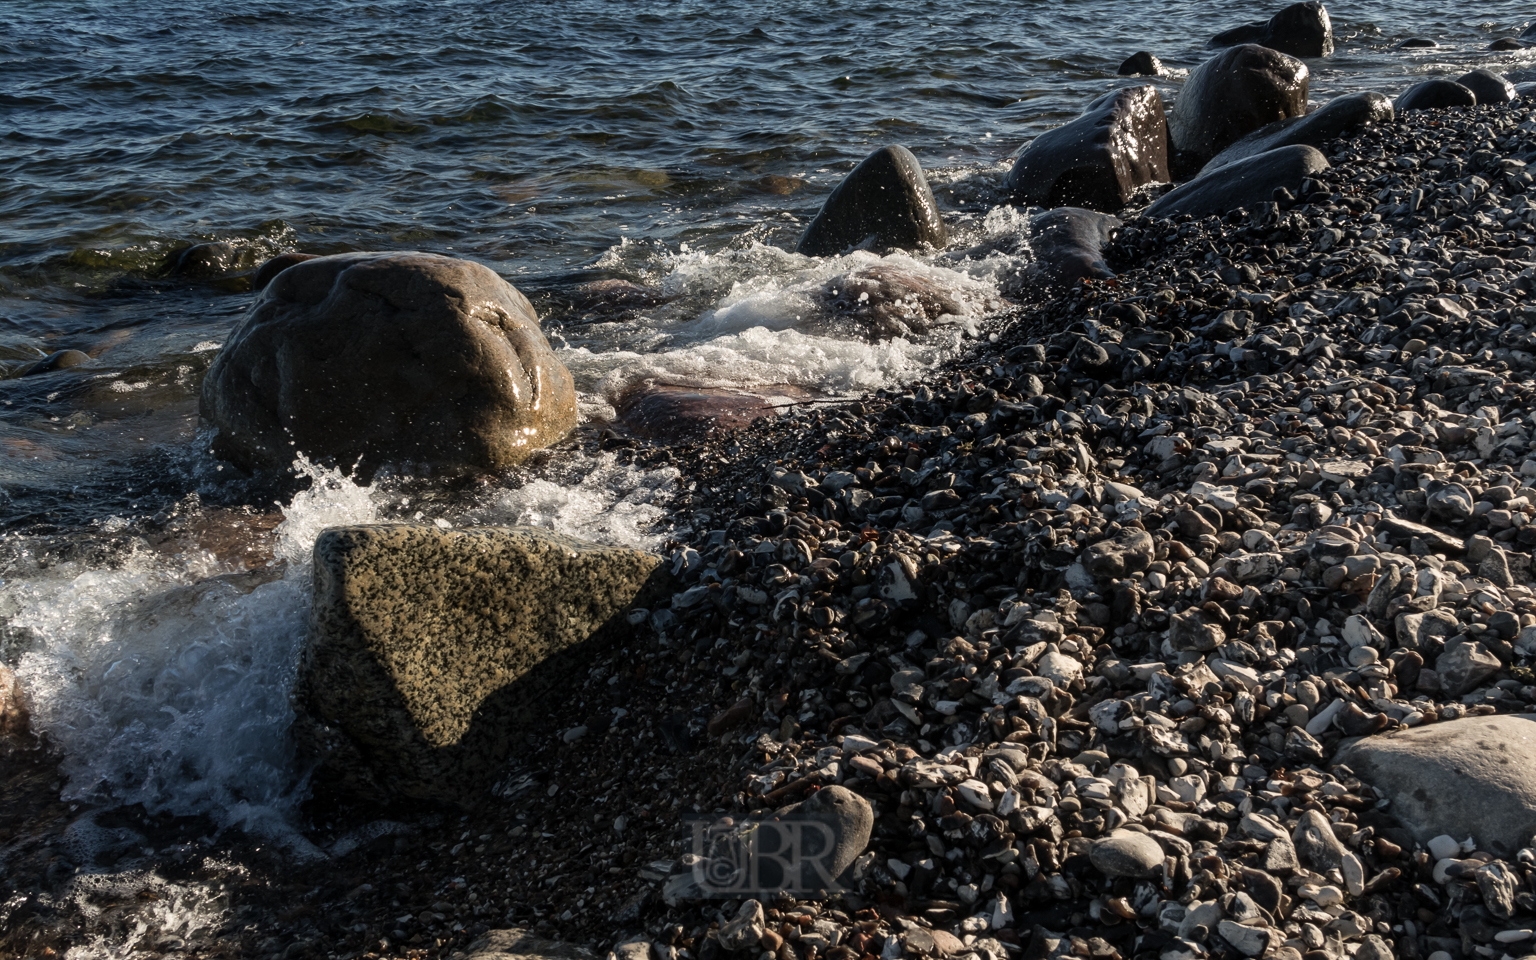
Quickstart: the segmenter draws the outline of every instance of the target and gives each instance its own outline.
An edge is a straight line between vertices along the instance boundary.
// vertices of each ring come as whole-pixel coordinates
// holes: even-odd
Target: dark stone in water
[[[1038,136],[1022,151],[1005,182],[1019,203],[1049,207],[1078,206],[1105,211],[1119,210],[1143,184],[1168,181],[1167,148],[1167,123],[1160,94],[1153,85],[1120,88],[1094,100],[1079,118]]]
[[[1200,217],[1229,212],[1240,208],[1252,210],[1260,203],[1272,201],[1276,188],[1296,192],[1303,180],[1330,166],[1326,157],[1314,147],[1298,144],[1282,147],[1240,160],[1211,171],[1163,196],[1146,211],[1146,216],[1170,218],[1183,214]]]
[[[78,366],[89,362],[92,358],[85,352],[73,348],[55,352],[24,367],[17,371],[16,376],[26,376],[58,371]]]
[[[1082,208],[1066,207],[1049,211],[1031,220],[1031,244],[1036,256],[1028,279],[1050,286],[1067,286],[1082,278],[1107,279],[1116,276],[1103,258],[1103,251],[1123,224],[1118,218]]]
[[[1533,21],[1520,35],[1520,39],[1525,40],[1536,40],[1536,21]]]
[[[757,189],[766,193],[778,195],[789,195],[806,186],[807,181],[799,178],[776,175],[766,175],[750,182]]]
[[[638,436],[673,443],[702,440],[714,432],[745,428],[760,417],[775,416],[783,411],[775,405],[786,403],[785,397],[767,397],[723,389],[658,384],[645,382],[630,387],[621,394],[615,405],[622,423]],[[772,389],[785,391],[792,400],[805,394],[797,388],[786,385]]]
[[[1524,44],[1519,40],[1515,38],[1506,37],[1497,39],[1486,48],[1491,51],[1510,51],[1524,49]]]
[[[1166,76],[1168,72],[1158,57],[1147,51],[1139,51],[1128,58],[1118,67],[1117,74],[1121,76]]]
[[[1310,75],[1306,63],[1278,51],[1252,44],[1242,44],[1219,53],[1193,70],[1167,116],[1171,146],[1186,157],[1195,170],[1235,141],[1270,123],[1305,114]]]
[[[617,278],[612,278],[581,284],[572,291],[571,304],[577,309],[599,315],[595,319],[618,319],[637,310],[663,305],[672,299],[658,289]]]
[[[1211,39],[1208,46],[1221,47],[1252,43],[1298,57],[1323,57],[1331,55],[1334,49],[1334,43],[1330,19],[1324,5],[1316,0],[1288,5],[1265,22],[1245,25],[1224,32]]]
[[[290,252],[269,259],[258,268],[252,280],[252,292],[263,290],[279,273],[294,265],[309,260],[316,259],[318,255]]]
[[[1300,144],[1321,148],[1325,142],[1353,132],[1367,123],[1391,121],[1394,115],[1392,103],[1385,95],[1373,91],[1335,97],[1317,110],[1304,116],[1277,121],[1237,141],[1208,163],[1203,173],[1279,147]]]
[[[947,243],[947,232],[919,162],[907,148],[894,145],[881,148],[865,159],[834,189],[800,241],[796,252],[809,256],[835,256],[857,247],[884,253],[891,249],[917,250],[927,246],[941,248]]]
[[[1438,48],[1439,44],[1433,40],[1425,38],[1407,38],[1398,45],[1399,49],[1427,49]]]
[[[205,242],[187,248],[178,255],[171,270],[173,276],[191,279],[214,279],[226,276],[237,269],[240,251],[235,245],[225,242]]]
[[[1513,85],[1505,78],[1486,69],[1479,68],[1458,77],[1455,82],[1470,90],[1475,97],[1478,105],[1506,103],[1516,99],[1518,95]]]
[[[1521,83],[1515,85],[1516,95],[1522,98],[1530,98],[1536,94],[1536,81],[1529,81]]]
[[[1397,97],[1394,106],[1398,113],[1413,110],[1438,109],[1476,105],[1477,98],[1473,91],[1454,81],[1438,78],[1423,81],[1409,88]]]

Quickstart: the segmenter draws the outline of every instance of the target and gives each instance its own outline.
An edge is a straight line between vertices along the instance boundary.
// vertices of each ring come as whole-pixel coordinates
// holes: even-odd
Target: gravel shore
[[[684,474],[675,512],[695,534],[671,552],[683,588],[669,608],[642,612],[632,642],[592,664],[485,808],[473,813],[363,810],[315,800],[316,840],[340,855],[307,865],[275,851],[201,839],[199,823],[152,823],[155,844],[184,850],[184,880],[223,884],[214,925],[150,950],[250,957],[448,956],[486,930],[514,925],[631,960],[903,957],[1327,957],[1525,956],[1536,898],[1481,881],[1497,868],[1528,892],[1536,855],[1459,850],[1450,871],[1402,829],[1377,793],[1331,760],[1343,738],[1477,715],[1536,711],[1536,602],[1530,566],[1536,456],[1530,410],[1536,355],[1536,245],[1525,158],[1536,153],[1533,109],[1513,105],[1413,112],[1324,149],[1332,165],[1295,196],[1217,219],[1168,221],[1129,217],[1107,258],[1118,274],[995,317],[970,355],[905,392],[804,410],[687,448],[619,450],[643,463],[665,456]],[[837,783],[869,801],[875,825],[853,889],[829,901],[772,900],[721,937],[738,901],[665,902],[661,889],[684,850],[683,818],[770,811]],[[126,906],[96,901],[96,915],[50,900],[58,851],[44,849],[10,878],[30,909],[13,910],[2,947],[25,956],[64,946]]]

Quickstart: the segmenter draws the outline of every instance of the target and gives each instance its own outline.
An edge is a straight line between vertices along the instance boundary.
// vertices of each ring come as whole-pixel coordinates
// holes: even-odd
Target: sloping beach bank
[[[200,924],[145,936],[142,948],[207,956],[447,955],[485,930],[514,925],[602,951],[637,936],[657,955],[716,956],[735,902],[666,903],[662,890],[684,851],[683,818],[771,810],[838,783],[870,803],[874,828],[855,888],[833,901],[768,901],[764,926],[725,937],[741,956],[1028,956],[1360,955],[1520,954],[1531,905],[1520,849],[1439,849],[1403,831],[1382,801],[1394,786],[1330,767],[1345,737],[1531,710],[1529,532],[1531,338],[1524,303],[1535,267],[1523,160],[1536,146],[1530,107],[1512,105],[1410,113],[1325,149],[1332,164],[1292,200],[1224,219],[1178,222],[1132,219],[1107,253],[1116,275],[994,319],[973,352],[905,392],[797,413],[666,455],[688,488],[672,505],[698,535],[672,552],[684,589],[574,687],[490,806],[469,814],[311,806],[329,860],[308,864],[188,820],[124,821],[164,854],[167,904],[181,896]],[[9,878],[24,902],[10,914],[5,948],[26,955],[88,941],[118,923],[154,922],[138,903],[67,892],[67,809],[29,810],[37,839]]]

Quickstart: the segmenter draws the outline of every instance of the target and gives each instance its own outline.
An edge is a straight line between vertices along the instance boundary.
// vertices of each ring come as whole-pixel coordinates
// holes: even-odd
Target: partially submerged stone
[[[1501,857],[1512,857],[1536,836],[1536,715],[1520,714],[1463,718],[1366,738],[1343,745],[1334,758],[1392,801],[1390,811],[1423,843],[1443,834],[1460,839],[1474,837],[1478,847]]]
[[[201,390],[201,416],[219,430],[212,447],[217,455],[249,470],[286,468],[300,454],[369,473],[388,463],[428,472],[510,468],[572,431],[577,421],[574,381],[546,341],[528,299],[486,267],[471,262],[425,253],[361,253],[321,257],[290,265],[273,277],[211,365]]]
[[[315,543],[314,601],[309,635],[295,692],[302,718],[296,725],[303,750],[328,764],[320,779],[351,792],[372,792],[472,805],[485,795],[507,755],[539,721],[541,701],[563,687],[567,675],[604,644],[628,631],[628,611],[656,599],[664,585],[658,558],[630,549],[602,546],[531,527],[440,529],[432,525],[378,525],[327,529]]]
[[[906,147],[894,145],[880,148],[859,164],[829,195],[822,208],[803,235],[796,252],[809,256],[836,256],[855,248],[883,252],[893,249],[918,250],[928,247],[941,248],[947,243],[947,232],[918,159]]]
[[[1166,76],[1168,72],[1159,58],[1147,51],[1138,51],[1122,62],[1117,70],[1117,74],[1121,76]]]
[[[768,388],[758,394],[726,389],[642,382],[625,389],[615,402],[620,421],[638,436],[668,442],[685,442],[701,440],[717,432],[744,428],[760,417],[777,415],[797,400],[807,396],[804,391],[790,385]]]
[[[1076,206],[1105,211],[1116,211],[1125,205],[1142,185],[1169,180],[1167,157],[1168,131],[1161,96],[1155,86],[1145,85],[1119,88],[1094,100],[1078,118],[1038,136],[1023,149],[1005,181],[1018,203],[1049,207]]]
[[[1307,0],[1307,2],[1294,3],[1282,9],[1265,22],[1249,24],[1228,30],[1212,38],[1208,45],[1215,47],[1224,47],[1244,43],[1253,43],[1297,57],[1323,57],[1331,55],[1334,49],[1334,40],[1329,16],[1323,4],[1317,0]]]

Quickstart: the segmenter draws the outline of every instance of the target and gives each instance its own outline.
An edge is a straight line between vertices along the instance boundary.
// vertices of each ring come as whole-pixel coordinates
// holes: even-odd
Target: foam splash
[[[13,610],[12,626],[33,637],[32,649],[22,655],[16,671],[31,695],[35,728],[62,751],[63,797],[93,803],[140,803],[151,812],[209,816],[223,828],[234,827],[313,853],[288,822],[303,787],[295,781],[288,731],[294,717],[289,698],[307,625],[310,555],[316,535],[327,526],[377,519],[376,491],[301,460],[295,467],[313,479],[311,488],[295,497],[279,527],[277,557],[288,565],[280,577],[229,575],[207,579],[201,563],[180,565],[153,554],[137,554],[115,569],[83,569],[70,563],[0,589]]]
[[[531,480],[518,488],[497,491],[475,515],[475,522],[539,526],[590,541],[645,550],[658,550],[670,531],[661,525],[666,515],[666,504],[676,487],[679,472],[672,468],[642,470],[621,464],[612,453],[603,453],[593,457],[579,457],[553,475]]]

